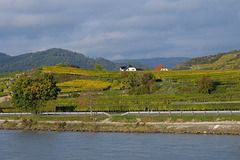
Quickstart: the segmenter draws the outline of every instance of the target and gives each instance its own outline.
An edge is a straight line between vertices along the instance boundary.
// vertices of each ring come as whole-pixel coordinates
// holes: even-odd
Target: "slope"
[[[110,70],[114,70],[116,65],[112,62],[106,59],[102,58],[91,58],[87,57],[82,54],[62,49],[55,48],[44,51],[40,51],[35,53],[29,53],[13,57],[8,56],[0,57],[1,66],[0,67],[0,73],[3,73],[17,71],[24,71],[29,70],[37,66],[52,66],[57,64],[62,63],[66,65],[68,64],[77,65],[82,68],[93,68],[96,64],[100,64],[105,69]]]
[[[187,70],[191,69],[194,70],[214,70],[233,69],[240,69],[240,51],[238,50],[234,50],[236,51],[233,51],[225,53],[220,53],[213,55],[206,56],[202,57],[194,58],[186,62],[180,64],[172,68],[172,70]]]

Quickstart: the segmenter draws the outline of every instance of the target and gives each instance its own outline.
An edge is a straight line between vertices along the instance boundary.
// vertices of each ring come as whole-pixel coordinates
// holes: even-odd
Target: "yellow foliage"
[[[221,57],[221,58],[212,64],[207,64],[193,65],[193,69],[210,68],[216,68],[216,67],[224,64],[229,60],[233,59],[235,56],[235,54],[228,54]]]
[[[120,72],[118,71],[104,71],[106,70],[99,71],[88,69],[77,68],[69,67],[52,66],[44,66],[41,68],[45,69],[43,71],[44,73],[48,73],[52,74],[50,73],[65,74],[75,75],[92,76],[109,77],[120,77]]]
[[[109,88],[111,85],[111,83],[107,82],[100,81],[86,80],[75,80],[66,82],[60,83],[58,83],[57,86],[62,87],[71,87],[73,88],[63,89],[62,90],[61,92],[69,92],[76,91],[93,90],[101,90]]]

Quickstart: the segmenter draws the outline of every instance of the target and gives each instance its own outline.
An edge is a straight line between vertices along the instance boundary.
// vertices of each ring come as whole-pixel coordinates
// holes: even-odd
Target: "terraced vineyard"
[[[40,67],[41,72],[54,75],[54,76],[57,81],[57,86],[61,87],[62,90],[60,96],[55,100],[48,101],[46,104],[41,107],[41,111],[59,111],[63,110],[78,111],[90,111],[90,105],[94,111],[104,111],[115,112],[149,110],[223,110],[240,109],[240,87],[239,83],[240,77],[240,70],[187,70],[163,72],[157,71],[148,71],[134,72],[138,78],[147,73],[153,73],[156,79],[155,83],[159,90],[151,94],[135,95],[129,94],[130,89],[122,88],[124,84],[123,81],[127,78],[123,76],[123,72],[100,70],[102,71],[97,71],[90,69],[84,69],[68,67],[63,67],[55,66],[51,67],[47,66]],[[201,77],[205,75],[210,76],[214,83],[214,90],[209,94],[198,93],[197,90]],[[10,109],[6,110],[3,111],[10,111]]]
[[[53,74],[51,73],[64,74],[74,75],[89,76],[94,76],[108,78],[112,77],[117,78],[115,77],[120,77],[120,73],[117,71],[105,71],[107,70],[99,71],[95,71],[91,69],[85,69],[69,67],[50,66],[43,66],[43,72],[46,73]]]
[[[65,87],[71,87],[69,88],[63,89],[61,90],[62,94],[64,92],[71,92],[84,91],[92,89],[93,90],[101,90],[109,88],[111,85],[111,83],[107,82],[100,81],[96,80],[95,81],[91,80],[74,80],[72,81],[64,82],[56,84],[58,85],[56,86]]]

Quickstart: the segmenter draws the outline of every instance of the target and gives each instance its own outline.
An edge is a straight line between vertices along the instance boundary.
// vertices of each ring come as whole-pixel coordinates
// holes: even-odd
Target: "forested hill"
[[[106,59],[102,58],[91,58],[87,57],[82,54],[62,49],[53,48],[45,51],[40,51],[35,53],[31,53],[23,54],[18,56],[10,57],[12,56],[7,56],[7,58],[1,56],[2,54],[0,56],[0,73],[3,73],[17,71],[24,71],[29,70],[37,66],[52,66],[61,63],[66,64],[77,65],[82,68],[94,68],[95,64],[99,64],[104,68],[108,70],[114,70],[116,65],[112,62]]]
[[[7,55],[8,54],[2,53],[0,51],[0,58],[2,58],[11,57]]]
[[[236,50],[234,51],[233,51],[225,53],[220,53],[213,55],[206,56],[202,57],[194,58],[186,62],[180,64],[172,68],[172,70],[191,70],[189,69],[196,70],[212,70],[235,69],[240,69],[240,50]]]
[[[91,69],[92,67],[93,69],[96,64],[100,64],[104,69],[111,70],[119,70],[119,65],[117,65],[111,61],[108,60],[103,58],[91,58],[87,57],[80,53],[74,52],[68,50],[62,49],[55,48],[44,51],[41,51],[33,53],[22,54],[22,55],[12,57],[7,55],[3,53],[0,53],[0,74],[9,72],[18,71],[24,71],[29,70],[38,66],[53,66],[57,64],[62,63],[66,65],[68,64],[72,65],[76,65],[82,68],[86,68]],[[138,66],[142,64],[137,64],[139,65],[134,67],[140,67]]]

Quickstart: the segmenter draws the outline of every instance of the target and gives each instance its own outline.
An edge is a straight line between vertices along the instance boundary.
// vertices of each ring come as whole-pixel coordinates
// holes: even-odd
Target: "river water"
[[[230,136],[208,135],[173,134],[151,134],[121,133],[92,133],[70,132],[21,131],[0,130],[0,159],[5,160],[58,160],[62,159],[67,160],[107,160],[105,159],[117,160],[179,160],[177,159],[190,160],[240,160],[240,136]]]

